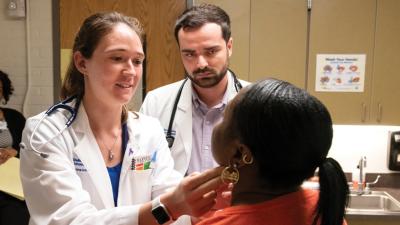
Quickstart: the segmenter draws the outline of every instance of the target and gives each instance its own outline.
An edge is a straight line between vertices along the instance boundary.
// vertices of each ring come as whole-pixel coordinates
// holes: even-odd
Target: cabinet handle
[[[377,122],[379,122],[380,123],[382,119],[382,104],[380,103],[378,103],[378,109]]]
[[[366,121],[366,104],[364,103],[362,103],[361,108],[362,112],[361,116],[362,114],[361,118],[361,121],[364,122]]]

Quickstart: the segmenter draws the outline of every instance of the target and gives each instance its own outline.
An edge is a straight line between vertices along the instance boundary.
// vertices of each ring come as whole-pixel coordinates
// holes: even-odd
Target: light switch
[[[9,0],[7,7],[7,13],[9,17],[16,18],[24,18],[26,14],[25,13],[25,0]]]

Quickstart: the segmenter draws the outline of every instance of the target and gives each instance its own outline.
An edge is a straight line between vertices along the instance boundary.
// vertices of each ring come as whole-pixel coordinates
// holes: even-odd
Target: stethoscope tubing
[[[173,146],[174,140],[175,139],[172,135],[172,126],[175,118],[177,107],[178,104],[182,93],[183,88],[185,85],[188,79],[187,75],[185,79],[179,89],[176,97],[174,101],[174,103],[172,111],[170,117],[168,128],[166,134],[166,139],[168,143],[169,148],[171,148]],[[236,92],[238,92],[242,89],[242,85],[238,79],[237,79],[236,75],[232,70],[228,69],[232,75],[234,80],[234,85]]]
[[[76,96],[72,96],[50,107],[42,116],[34,128],[29,139],[29,149],[33,151],[37,154],[41,156],[43,158],[48,158],[49,154],[42,152],[41,153],[41,149],[50,143],[56,138],[60,136],[63,132],[71,126],[74,121],[75,121],[80,104],[81,100],[81,98]],[[32,142],[33,138],[37,131],[38,127],[42,124],[44,119],[51,115],[51,114],[57,110],[58,109],[63,109],[68,111],[71,115],[68,119],[64,126],[58,133],[42,144],[37,148],[36,149]],[[72,107],[66,104],[70,102],[74,99],[76,99],[76,102],[74,107]],[[21,144],[21,148],[25,148],[25,146]]]

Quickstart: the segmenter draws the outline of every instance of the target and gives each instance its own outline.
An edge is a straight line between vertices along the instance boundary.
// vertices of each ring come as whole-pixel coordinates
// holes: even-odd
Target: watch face
[[[152,211],[153,216],[154,216],[159,224],[163,224],[169,221],[170,219],[169,215],[167,213],[163,207],[162,206],[158,206],[152,209]]]

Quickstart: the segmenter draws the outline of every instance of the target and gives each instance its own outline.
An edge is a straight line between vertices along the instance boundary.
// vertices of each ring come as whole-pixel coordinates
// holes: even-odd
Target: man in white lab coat
[[[227,104],[247,82],[238,80],[233,72],[228,69],[233,43],[230,27],[230,19],[225,11],[214,5],[205,4],[187,9],[178,19],[175,26],[175,36],[179,46],[182,60],[186,73],[186,79],[156,89],[148,93],[141,108],[141,112],[159,119],[163,127],[170,145],[171,153],[175,162],[175,169],[184,175],[197,171],[201,172],[208,168],[217,166],[211,153],[211,136],[213,127],[222,120],[224,110]]]

